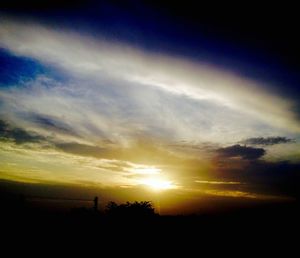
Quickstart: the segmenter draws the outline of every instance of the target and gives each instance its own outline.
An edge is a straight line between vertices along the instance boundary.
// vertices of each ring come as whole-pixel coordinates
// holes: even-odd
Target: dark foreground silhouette
[[[156,245],[170,248],[174,251],[178,248],[187,245],[191,248],[202,249],[209,248],[211,252],[219,251],[223,248],[228,251],[243,247],[245,252],[251,252],[252,248],[263,247],[270,251],[284,246],[285,242],[289,247],[286,252],[290,251],[297,246],[299,229],[299,213],[297,204],[273,204],[202,215],[178,216],[161,216],[156,213],[150,201],[119,204],[112,202],[107,205],[105,210],[100,212],[98,208],[98,199],[94,198],[94,204],[89,208],[78,208],[63,212],[52,211],[28,206],[22,196],[11,200],[2,200],[1,221],[1,233],[7,243],[17,246],[21,244],[29,246],[53,246],[58,244],[73,249],[83,245],[88,246],[88,249],[99,249],[107,247],[107,244],[112,244],[118,249],[120,245],[129,247],[136,246],[143,246],[153,250]],[[109,250],[113,253],[114,249]]]

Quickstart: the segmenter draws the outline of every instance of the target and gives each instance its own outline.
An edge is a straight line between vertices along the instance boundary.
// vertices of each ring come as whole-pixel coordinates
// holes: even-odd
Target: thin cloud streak
[[[241,182],[225,181],[210,181],[200,180],[196,180],[195,182],[200,184],[217,185],[240,185],[241,183]]]

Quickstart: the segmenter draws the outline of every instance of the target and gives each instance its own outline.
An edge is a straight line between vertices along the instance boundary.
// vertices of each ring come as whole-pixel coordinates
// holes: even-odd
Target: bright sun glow
[[[146,174],[144,175],[149,174],[147,175],[155,174],[159,174],[161,171],[161,169],[154,167],[142,167],[138,168],[134,168],[133,170],[133,173],[138,174]]]
[[[146,186],[150,187],[152,189],[157,191],[162,190],[172,189],[176,187],[175,186],[171,181],[166,181],[161,179],[155,178],[148,178],[143,180],[142,179],[141,183]]]

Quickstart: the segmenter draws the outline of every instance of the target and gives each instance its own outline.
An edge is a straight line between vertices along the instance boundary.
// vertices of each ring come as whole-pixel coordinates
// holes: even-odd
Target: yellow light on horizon
[[[141,180],[141,184],[149,187],[153,190],[158,191],[172,189],[176,188],[176,186],[170,181],[164,180],[157,178],[148,178]]]

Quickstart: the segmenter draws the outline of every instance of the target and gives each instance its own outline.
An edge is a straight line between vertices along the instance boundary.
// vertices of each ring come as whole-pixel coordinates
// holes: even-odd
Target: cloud
[[[36,143],[41,141],[45,139],[44,138],[36,134],[27,132],[27,131],[21,128],[15,127],[10,126],[9,124],[2,120],[0,120],[0,140],[12,140],[17,144],[32,143]]]
[[[216,164],[215,169],[211,170],[209,181],[232,182],[240,182],[240,185],[233,185],[232,190],[237,190],[245,192],[267,195],[279,196],[293,198],[299,198],[300,194],[300,178],[299,174],[300,164],[299,162],[281,161],[269,161],[265,159],[256,159],[238,160],[227,158],[227,162],[224,164]],[[230,156],[234,156],[229,150]],[[221,189],[224,189],[223,185]]]
[[[241,143],[245,144],[258,145],[272,145],[285,143],[289,143],[293,142],[293,140],[286,137],[281,137],[277,136],[279,137],[263,137],[249,138],[241,142]]]
[[[300,185],[300,177],[299,175],[300,163],[292,163],[288,161],[273,162],[263,161],[257,161],[248,164],[244,169],[245,174],[244,178],[248,183],[247,187],[249,191],[254,192],[268,193],[291,197],[298,198],[300,197],[300,193],[299,189]]]
[[[220,125],[212,125],[211,127],[219,131],[226,131],[221,127],[232,125],[231,131],[234,135],[234,128],[243,123],[243,128],[268,127],[277,132],[276,129],[288,132],[300,132],[300,124],[295,113],[295,104],[292,100],[283,98],[271,92],[271,85],[264,85],[253,80],[242,78],[235,74],[214,67],[206,63],[197,63],[181,58],[152,53],[133,48],[123,43],[113,43],[98,35],[96,39],[83,34],[67,31],[62,29],[56,30],[50,27],[27,21],[14,21],[4,17],[1,21],[2,25],[0,29],[1,47],[10,51],[17,55],[32,58],[48,66],[50,65],[64,71],[77,79],[88,78],[90,82],[98,81],[103,82],[103,78],[118,81],[118,85],[134,84],[137,92],[143,96],[150,91],[159,91],[160,95],[165,94],[171,96],[176,96],[193,104],[195,110],[200,103],[208,104],[208,112],[211,118],[218,113],[224,116],[218,116]],[[210,126],[209,120],[205,119],[204,125]],[[247,132],[247,130],[238,128],[238,132]],[[214,107],[218,107],[218,112],[214,112]],[[201,111],[196,115],[201,118]],[[110,83],[106,88],[110,88]]]
[[[254,160],[258,159],[264,155],[265,154],[265,150],[262,148],[257,148],[245,146],[243,146],[236,144],[238,145],[235,145],[218,149],[217,152],[218,156],[224,158],[234,158],[239,157],[246,160]]]
[[[135,83],[105,79],[94,80],[90,78],[63,83],[47,77],[42,76],[15,87],[10,87],[0,90],[0,99],[1,105],[0,116],[9,120],[23,127],[29,127],[44,136],[59,137],[63,140],[66,136],[74,138],[67,141],[78,142],[91,145],[104,139],[121,144],[128,144],[140,137],[147,137],[172,144],[183,139],[187,140],[187,145],[191,146],[203,141],[218,142],[234,138],[237,134],[240,137],[255,133],[257,123],[218,103],[213,103],[207,100],[197,101],[181,96],[169,94],[150,87],[142,88]],[[269,130],[269,126],[261,130]]]
[[[59,118],[49,116],[41,115],[33,113],[31,114],[27,114],[29,120],[41,127],[51,131],[54,132],[62,133],[72,135],[77,135],[71,127],[62,121],[62,119],[58,117]]]
[[[104,157],[104,155],[105,149],[97,146],[94,146],[76,143],[59,143],[55,146],[59,149],[64,151],[65,152],[74,154],[82,156],[88,156],[96,158],[100,158]]]
[[[224,181],[215,181],[199,180],[195,180],[195,182],[201,184],[216,185],[238,185],[242,184],[240,182]]]

